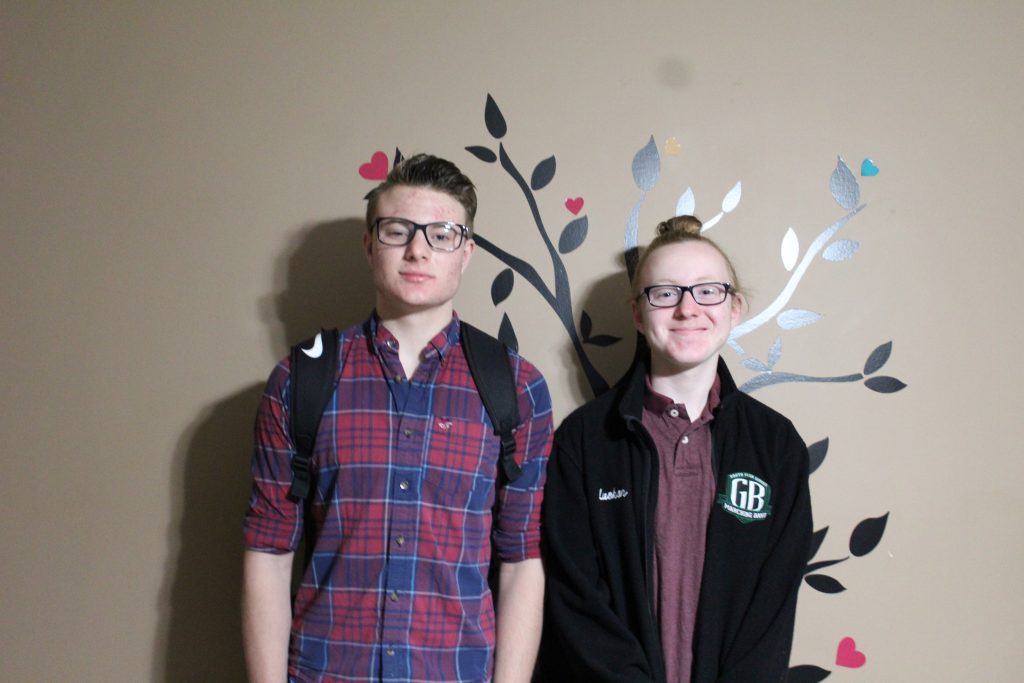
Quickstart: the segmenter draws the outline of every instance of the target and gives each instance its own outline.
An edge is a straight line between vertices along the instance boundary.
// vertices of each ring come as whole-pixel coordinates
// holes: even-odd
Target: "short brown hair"
[[[640,294],[640,275],[650,254],[659,248],[671,244],[689,242],[702,242],[712,247],[723,257],[731,278],[730,291],[736,294],[744,294],[734,267],[727,254],[711,239],[701,234],[702,222],[692,215],[683,215],[671,218],[658,224],[656,228],[656,237],[642,252],[636,269],[632,286],[634,298]]]
[[[468,227],[472,228],[477,206],[475,187],[470,179],[451,162],[443,158],[421,153],[405,159],[396,164],[385,180],[364,197],[368,201],[366,215],[367,230],[371,230],[376,214],[377,206],[380,196],[385,192],[396,186],[405,186],[429,188],[446,194],[456,199],[465,210]]]

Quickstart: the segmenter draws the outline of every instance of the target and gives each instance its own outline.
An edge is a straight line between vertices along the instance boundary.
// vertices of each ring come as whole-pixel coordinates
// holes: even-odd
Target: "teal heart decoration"
[[[879,172],[879,168],[870,158],[866,158],[862,161],[860,173],[862,177],[876,176]]]

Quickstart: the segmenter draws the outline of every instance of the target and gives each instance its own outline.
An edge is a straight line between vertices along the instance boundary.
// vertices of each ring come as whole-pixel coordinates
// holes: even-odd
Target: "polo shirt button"
[[[406,480],[404,480],[399,483],[399,488],[404,491],[409,489],[409,482]]]

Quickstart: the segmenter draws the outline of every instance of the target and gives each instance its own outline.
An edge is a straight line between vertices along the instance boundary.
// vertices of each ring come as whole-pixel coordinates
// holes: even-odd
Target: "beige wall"
[[[430,151],[455,159],[480,185],[479,231],[532,264],[550,283],[551,269],[523,196],[502,168],[476,160],[464,147],[497,144],[484,125],[484,102],[492,93],[509,125],[502,144],[527,178],[537,161],[556,155],[556,178],[535,197],[554,240],[571,217],[564,199],[582,195],[590,233],[581,248],[563,256],[578,307],[592,315],[595,333],[623,335],[624,342],[588,352],[608,379],[620,371],[632,348],[619,255],[629,212],[641,196],[631,173],[632,156],[654,136],[661,171],[639,214],[642,243],[689,186],[706,220],[738,180],[743,200],[711,233],[732,253],[753,291],[751,314],[764,310],[789,279],[778,251],[787,227],[794,228],[802,254],[822,230],[845,213],[830,197],[828,181],[839,155],[854,169],[866,207],[836,236],[861,243],[853,259],[835,264],[816,258],[789,304],[825,316],[813,326],[783,332],[772,322],[743,340],[748,355],[764,359],[776,335],[784,340],[777,371],[827,376],[860,372],[871,349],[892,339],[894,350],[883,371],[909,384],[898,394],[875,394],[861,383],[781,384],[756,395],[790,415],[809,443],[829,437],[829,455],[812,479],[817,528],[830,527],[818,559],[847,558],[849,534],[862,519],[890,514],[877,549],[824,570],[848,589],[832,596],[803,587],[792,663],[831,669],[833,681],[1017,681],[1022,601],[1020,368],[1016,262],[1022,246],[1019,215],[1024,6],[1016,2],[742,2],[411,3],[2,3],[0,52],[2,155],[2,401],[0,679],[26,681],[238,680],[242,676],[237,612],[240,516],[246,495],[250,425],[260,385],[287,345],[325,324],[353,323],[369,311],[370,294],[357,248],[366,182],[356,172],[375,150]],[[586,398],[565,333],[544,301],[519,276],[509,300],[492,306],[488,288],[505,265],[479,249],[457,304],[462,315],[495,332],[507,312],[525,352],[549,377],[559,417]],[[859,670],[835,666],[837,643],[850,635],[868,660]],[[877,177],[860,177],[860,161],[870,156],[881,169]],[[754,376],[730,350],[725,357],[743,379]]]

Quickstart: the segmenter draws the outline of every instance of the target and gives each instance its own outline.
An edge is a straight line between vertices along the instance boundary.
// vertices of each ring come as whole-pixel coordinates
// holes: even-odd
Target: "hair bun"
[[[695,236],[699,236],[702,228],[702,221],[691,215],[682,215],[669,219],[658,224],[656,231],[657,236],[667,236],[673,234],[687,234]]]

